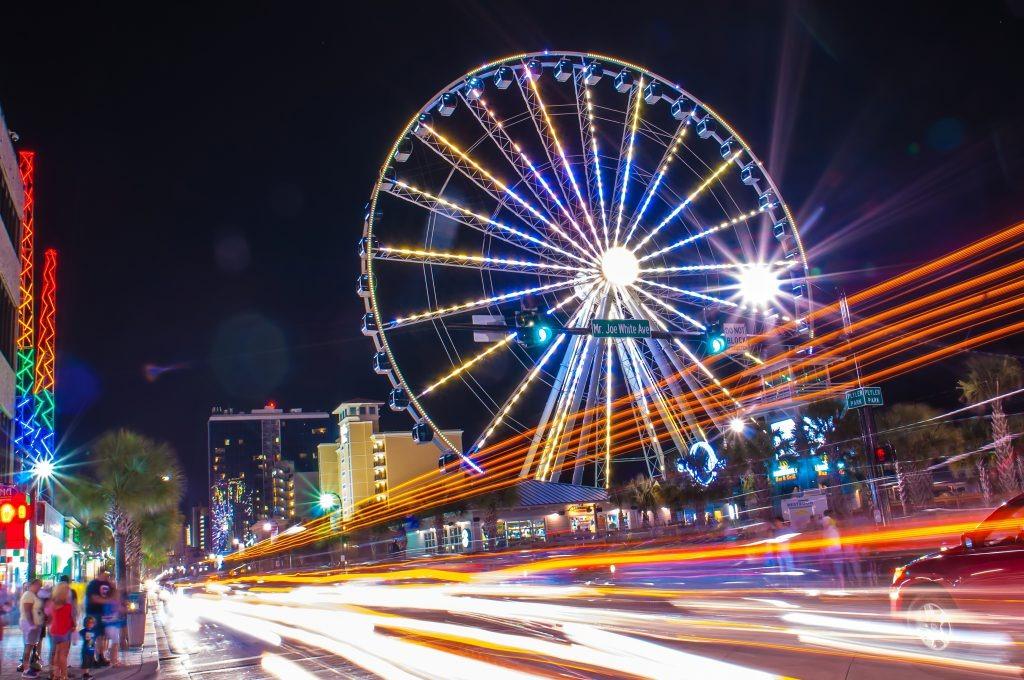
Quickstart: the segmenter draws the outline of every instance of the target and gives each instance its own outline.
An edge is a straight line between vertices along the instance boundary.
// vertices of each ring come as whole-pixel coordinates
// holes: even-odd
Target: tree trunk
[[[120,584],[125,582],[127,569],[126,565],[127,561],[126,556],[126,545],[128,538],[124,532],[120,531],[115,531],[113,536],[114,540],[114,573],[115,583]]]
[[[984,505],[988,506],[991,502],[991,489],[986,462],[984,458],[980,457],[975,462],[977,471],[980,491]]]
[[[913,471],[910,476],[910,490],[912,503],[917,507],[926,507],[931,505],[934,499],[934,491],[932,473],[926,470],[927,463],[913,463]]]
[[[1001,401],[997,399],[992,406],[992,419],[991,424],[995,454],[995,462],[998,490],[1007,495],[1012,494],[1018,490],[1012,444],[1006,416]]]
[[[912,508],[912,502],[910,496],[910,484],[907,473],[907,464],[901,461],[895,461],[895,468],[897,479],[897,490],[904,516],[909,515]]]
[[[434,527],[436,542],[436,550],[437,554],[442,554],[445,549],[444,545],[445,541],[445,533],[444,512],[437,512],[434,517]]]

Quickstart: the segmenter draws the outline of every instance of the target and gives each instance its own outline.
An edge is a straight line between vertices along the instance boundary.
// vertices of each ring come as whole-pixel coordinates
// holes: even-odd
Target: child
[[[84,621],[84,625],[80,633],[82,639],[81,662],[81,667],[83,670],[83,680],[93,677],[91,673],[90,669],[97,666],[96,651],[96,619],[92,616],[87,616]]]
[[[53,590],[50,598],[46,606],[46,612],[49,619],[49,634],[52,653],[52,672],[51,676],[53,680],[67,680],[68,655],[70,648],[71,638],[75,628],[75,616],[74,607],[70,600],[70,587],[64,583],[60,583]]]

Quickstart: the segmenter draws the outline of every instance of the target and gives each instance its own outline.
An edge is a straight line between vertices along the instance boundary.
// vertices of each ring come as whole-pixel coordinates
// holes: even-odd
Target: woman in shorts
[[[70,587],[64,583],[59,583],[53,590],[50,598],[46,606],[46,613],[49,618],[49,626],[48,630],[51,648],[53,652],[52,672],[51,676],[53,680],[68,680],[68,657],[72,636],[75,630],[76,611],[71,601]]]

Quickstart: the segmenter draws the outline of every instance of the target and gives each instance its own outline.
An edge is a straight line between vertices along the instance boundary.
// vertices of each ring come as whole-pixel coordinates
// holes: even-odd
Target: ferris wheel
[[[441,459],[480,474],[489,446],[513,436],[523,440],[519,476],[608,487],[617,461],[636,466],[659,478],[674,459],[700,483],[709,483],[722,463],[713,441],[750,407],[721,381],[759,360],[751,351],[731,352],[731,343],[790,321],[796,335],[809,334],[808,264],[793,217],[761,162],[725,120],[692,94],[639,66],[601,55],[545,52],[516,55],[481,66],[444,87],[421,108],[395,138],[368,202],[360,248],[362,271],[356,287],[366,306],[362,331],[375,342],[374,370],[391,380],[390,407],[414,417],[413,438],[440,446]],[[450,431],[462,430],[461,445]]]

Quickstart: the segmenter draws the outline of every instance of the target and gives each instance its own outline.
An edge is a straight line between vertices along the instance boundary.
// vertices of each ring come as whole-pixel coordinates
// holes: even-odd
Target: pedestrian
[[[71,600],[71,589],[66,583],[60,582],[53,590],[46,608],[49,621],[49,634],[51,650],[51,680],[67,680],[68,657],[72,636],[74,632],[76,616],[75,608]]]
[[[776,516],[773,522],[773,540],[779,573],[783,578],[784,583],[795,572],[795,568],[793,558],[788,545],[789,536],[789,532],[784,519],[780,516]]]
[[[19,604],[21,618],[20,627],[23,634],[24,648],[22,661],[17,670],[23,673],[24,677],[38,677],[39,671],[32,667],[32,656],[39,643],[44,617],[42,602],[37,595],[43,584],[40,579],[35,579],[28,583]]]
[[[91,669],[97,667],[97,619],[92,616],[86,616],[83,623],[83,627],[79,633],[82,639],[81,660],[81,667],[83,670],[83,680],[86,680],[92,677]]]
[[[840,590],[845,589],[845,574],[843,548],[839,528],[831,510],[826,510],[824,514],[822,536],[824,540],[823,555],[826,561],[830,563],[834,573],[837,585]]]
[[[93,617],[95,624],[96,667],[103,667],[109,665],[105,657],[108,640],[105,634],[103,617],[104,608],[112,593],[109,571],[104,568],[97,573],[96,577],[87,584],[85,595],[85,615]]]
[[[109,652],[109,661],[101,661],[101,665],[108,665],[114,667],[118,667],[122,665],[119,659],[124,621],[124,609],[121,599],[121,595],[115,584],[111,583],[109,593],[103,605],[102,618],[102,628]]]

